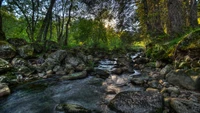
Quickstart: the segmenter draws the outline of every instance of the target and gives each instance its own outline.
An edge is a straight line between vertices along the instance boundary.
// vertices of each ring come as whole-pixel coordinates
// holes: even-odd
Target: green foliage
[[[26,37],[28,37],[26,31],[26,24],[23,19],[15,17],[14,14],[10,13],[6,11],[2,11],[3,19],[3,30],[5,33],[7,38],[23,38],[27,40],[27,41],[30,40]]]
[[[76,40],[79,42],[81,42],[86,45],[97,46],[99,46],[99,42],[101,41],[104,42],[108,41],[106,39],[106,30],[103,23],[99,21],[95,20],[90,20],[82,19],[82,18],[74,22],[70,30],[72,32],[70,32],[71,34],[74,38]]]

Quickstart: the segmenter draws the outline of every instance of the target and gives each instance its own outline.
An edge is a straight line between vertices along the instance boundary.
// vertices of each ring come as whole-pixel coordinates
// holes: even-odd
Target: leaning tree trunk
[[[6,39],[5,34],[3,31],[3,26],[2,23],[3,25],[2,18],[2,12],[1,8],[3,0],[0,0],[0,40],[5,40]]]
[[[168,34],[173,37],[178,34],[183,32],[183,29],[185,26],[183,11],[182,2],[181,0],[168,0],[168,5],[167,3],[168,7],[168,27],[167,25]]]

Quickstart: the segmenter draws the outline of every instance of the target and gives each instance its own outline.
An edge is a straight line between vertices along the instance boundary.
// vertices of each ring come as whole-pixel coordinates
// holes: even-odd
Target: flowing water
[[[60,104],[67,103],[76,104],[82,106],[95,112],[112,113],[116,112],[110,111],[107,107],[107,103],[112,99],[113,99],[116,94],[123,91],[132,90],[136,91],[144,89],[141,87],[137,87],[133,86],[130,82],[131,77],[141,73],[135,69],[135,73],[131,74],[127,74],[117,75],[112,74],[105,80],[91,76],[84,79],[65,81],[61,81],[59,78],[62,76],[55,75],[54,77],[35,81],[27,83],[20,85],[14,89],[13,89],[11,94],[7,97],[3,99],[0,99],[0,113],[63,113],[60,111],[56,111],[55,107]],[[112,60],[104,59],[99,62],[99,66],[96,68],[100,69],[110,71],[114,69],[117,64],[117,60]]]

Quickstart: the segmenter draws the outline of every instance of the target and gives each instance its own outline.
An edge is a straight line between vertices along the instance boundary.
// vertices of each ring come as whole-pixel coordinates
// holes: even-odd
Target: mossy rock
[[[42,53],[43,49],[43,48],[42,44],[36,43],[31,43],[31,45],[34,49],[34,53],[38,54],[41,53]]]
[[[10,63],[5,60],[1,58],[0,59],[0,72],[3,72],[9,70],[11,67],[11,65],[9,64]]]
[[[17,49],[19,54],[22,58],[29,58],[34,57],[34,48],[30,45],[25,45],[23,46],[22,46]]]
[[[19,38],[9,38],[7,41],[11,44],[16,47],[22,46],[27,44],[27,41],[25,39]]]
[[[0,58],[7,59],[13,58],[16,54],[16,50],[12,45],[5,41],[0,41]]]

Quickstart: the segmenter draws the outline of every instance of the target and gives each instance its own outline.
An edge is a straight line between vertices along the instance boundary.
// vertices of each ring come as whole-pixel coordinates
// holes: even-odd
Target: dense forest
[[[200,113],[200,107],[200,24],[200,5],[199,0],[0,0],[0,112],[5,113],[17,113],[21,112],[34,113],[42,112],[55,113],[61,112],[70,113]],[[28,101],[31,105],[26,105]]]

